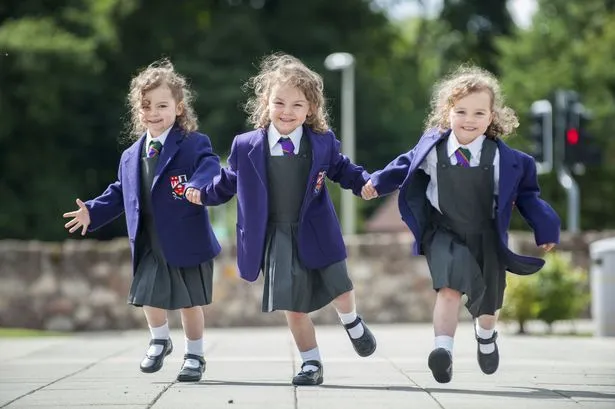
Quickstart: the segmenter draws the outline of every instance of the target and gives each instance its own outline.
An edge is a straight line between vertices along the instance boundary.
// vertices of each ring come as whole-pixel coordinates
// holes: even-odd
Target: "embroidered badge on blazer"
[[[314,189],[314,194],[319,194],[323,186],[325,179],[326,174],[327,172],[323,170],[318,173]]]
[[[185,190],[185,185],[187,181],[187,177],[184,173],[184,175],[171,176],[170,181],[172,189],[172,194],[174,199],[182,200],[184,196]]]

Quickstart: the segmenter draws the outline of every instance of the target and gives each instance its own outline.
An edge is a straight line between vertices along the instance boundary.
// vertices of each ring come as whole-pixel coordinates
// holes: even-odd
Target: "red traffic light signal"
[[[574,128],[571,128],[566,131],[566,140],[567,144],[571,145],[575,145],[578,144],[579,140],[579,133],[578,129]]]

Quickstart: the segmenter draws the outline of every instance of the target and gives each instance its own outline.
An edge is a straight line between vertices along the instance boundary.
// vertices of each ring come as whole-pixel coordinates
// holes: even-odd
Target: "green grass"
[[[54,331],[36,330],[32,329],[13,328],[0,328],[0,338],[6,338],[29,337],[56,336],[64,336],[69,334],[67,333],[58,332]]]

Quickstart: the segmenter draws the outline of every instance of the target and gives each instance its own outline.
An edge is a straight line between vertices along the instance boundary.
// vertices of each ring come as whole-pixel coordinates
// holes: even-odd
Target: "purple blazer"
[[[229,167],[221,169],[220,174],[214,178],[212,183],[204,184],[202,188],[202,202],[206,205],[217,205],[226,202],[237,194],[237,224],[236,228],[238,265],[241,277],[248,281],[254,281],[258,278],[262,265],[268,217],[268,186],[266,166],[267,133],[265,129],[259,129],[235,136],[228,161]],[[369,174],[361,167],[353,164],[349,159],[340,153],[340,143],[331,130],[323,134],[316,133],[308,127],[304,126],[303,138],[309,138],[312,146],[312,162],[307,187],[301,208],[298,231],[299,258],[306,267],[311,269],[322,268],[346,258],[346,250],[336,213],[323,179],[325,175],[346,189],[351,189],[355,195],[360,195],[361,189],[369,178]]]
[[[534,232],[536,244],[559,243],[560,220],[553,208],[539,197],[540,193],[534,159],[528,155],[508,147],[502,140],[498,139],[497,144],[500,156],[500,173],[496,215],[495,219],[501,247],[510,271],[519,274],[525,274],[521,265],[526,264],[542,267],[545,263],[543,259],[515,254],[508,247],[508,231],[514,202],[522,215]],[[442,132],[436,129],[430,129],[420,139],[414,148],[408,152],[399,156],[383,169],[372,174],[371,180],[379,195],[386,195],[400,188],[398,205],[402,218],[415,236],[413,253],[418,255],[422,253],[420,245],[422,233],[427,222],[425,209],[427,177],[423,172],[415,172],[436,143],[449,135],[451,131]]]
[[[220,165],[218,156],[214,154],[208,136],[195,132],[185,135],[176,124],[169,133],[161,152],[151,190],[154,219],[163,253],[168,263],[173,266],[180,267],[194,266],[215,257],[221,249],[211,227],[206,207],[192,204],[181,195],[174,194],[173,185],[176,193],[183,190],[175,184],[185,180],[184,190],[189,187],[198,188],[211,181],[213,177],[219,173]],[[118,180],[112,184],[98,197],[86,202],[91,221],[88,230],[92,232],[125,213],[129,239],[133,257],[133,268],[137,262],[134,258],[134,245],[139,226],[141,166],[140,161],[143,150],[145,135],[122,153],[118,173]]]

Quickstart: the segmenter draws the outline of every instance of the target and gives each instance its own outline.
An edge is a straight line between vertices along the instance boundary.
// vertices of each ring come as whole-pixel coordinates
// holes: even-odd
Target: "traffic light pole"
[[[580,194],[579,187],[570,170],[564,163],[567,116],[570,103],[569,99],[576,99],[568,91],[559,90],[555,92],[556,113],[555,128],[555,145],[554,143],[556,162],[555,160],[558,181],[567,194],[567,230],[572,233],[579,233],[580,206]]]

